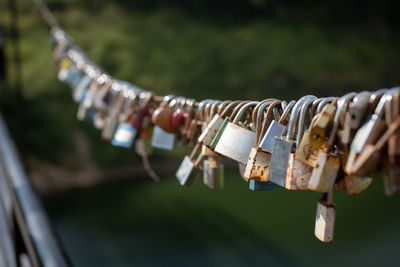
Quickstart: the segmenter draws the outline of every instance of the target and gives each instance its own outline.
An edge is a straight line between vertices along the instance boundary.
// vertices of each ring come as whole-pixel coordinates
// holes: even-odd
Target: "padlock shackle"
[[[273,101],[279,100],[274,98],[269,98],[261,101],[257,104],[253,111],[252,117],[252,121],[255,123],[257,120],[257,116],[258,118],[259,114],[258,112],[260,108],[263,109],[264,109],[266,105],[268,105]]]
[[[213,117],[217,114],[221,114],[226,107],[230,104],[234,102],[230,100],[225,100],[227,101],[224,101],[219,105],[218,106],[217,112],[212,114],[212,118]]]
[[[235,108],[235,106],[236,106],[243,102],[241,100],[238,100],[234,101],[229,104],[225,107],[220,115],[221,118],[225,118],[228,114],[228,112]]]
[[[399,108],[400,87],[396,87],[391,89],[392,93],[390,96],[390,99],[386,102],[385,109],[385,116],[386,124],[389,125],[399,116],[399,112],[400,112]]]
[[[309,98],[315,96],[310,95],[306,95],[299,99],[295,105],[294,106],[290,116],[288,128],[286,136],[287,141],[288,140],[294,140],[295,130],[297,121],[299,116],[299,112],[304,101]]]
[[[291,100],[286,106],[287,107],[283,107],[283,104],[282,107],[284,110],[278,121],[278,123],[283,124],[281,125],[285,125],[287,124],[286,122],[287,118],[291,113],[292,110],[296,103],[296,101],[295,100]]]
[[[237,124],[239,122],[245,111],[247,111],[250,107],[255,106],[260,102],[257,101],[250,101],[248,102],[242,106],[236,115],[232,123]]]
[[[247,100],[245,101],[241,101],[233,110],[230,116],[229,115],[229,120],[233,121],[233,120],[236,116],[236,115],[241,108],[245,105],[251,101]]]
[[[259,146],[265,131],[267,127],[272,120],[270,118],[272,114],[274,109],[279,105],[281,104],[281,101],[277,100],[275,100],[271,102],[264,102],[259,108],[257,112],[257,119],[255,124],[256,126],[256,142],[257,146]],[[267,111],[265,114],[265,109],[267,109]],[[253,113],[253,115],[255,111],[254,109]]]
[[[304,100],[304,102],[302,105],[298,122],[297,129],[297,135],[296,139],[297,143],[300,143],[302,137],[304,132],[305,123],[305,119],[307,112],[312,106],[310,108],[310,105],[317,99],[314,95],[314,97],[309,97],[308,99]]]
[[[315,115],[321,113],[321,112],[325,105],[326,105],[332,102],[338,98],[336,97],[325,97],[327,98],[322,98],[321,102],[319,102],[319,103],[316,110],[315,114],[312,115]]]

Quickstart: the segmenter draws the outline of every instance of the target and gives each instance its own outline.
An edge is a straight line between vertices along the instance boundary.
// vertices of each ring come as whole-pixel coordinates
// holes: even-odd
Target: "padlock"
[[[254,109],[253,114],[257,113],[256,120],[256,138],[257,142],[255,146],[251,149],[244,173],[245,179],[250,179],[260,181],[268,181],[269,173],[270,153],[260,148],[263,135],[262,129],[265,128],[265,124],[270,124],[270,117],[277,106],[281,104],[281,101],[276,100],[271,102],[265,102],[259,106]],[[266,114],[264,114],[265,110],[268,107]]]
[[[111,141],[114,135],[114,134],[119,122],[119,117],[124,101],[123,95],[119,93],[116,97],[116,100],[111,105],[109,109],[108,116],[106,117],[102,131],[102,139],[105,141]]]
[[[285,188],[289,190],[308,190],[308,185],[313,169],[312,167],[296,159],[296,151],[289,154],[288,167],[286,174],[285,183]],[[303,136],[305,120],[306,114],[312,106],[310,106],[316,99],[316,97],[310,97],[304,100],[300,113],[297,129],[297,135],[296,139],[299,144]]]
[[[143,125],[143,121],[146,116],[148,116],[149,108],[152,103],[153,95],[155,95],[151,92],[143,92],[142,95],[143,101],[140,105],[139,109],[131,114],[124,122],[120,123],[115,133],[112,143],[114,145],[128,148],[131,147],[138,133],[142,131]]]
[[[298,102],[294,105],[289,121],[286,137],[281,136],[279,137],[275,136],[274,139],[272,152],[270,166],[270,174],[269,181],[284,187],[285,183],[289,160],[290,154],[294,152],[296,144],[295,138],[295,134],[296,124],[299,117],[299,112],[304,101],[309,98],[314,96],[307,95],[298,100]]]
[[[379,153],[376,153],[374,144],[378,138],[383,139],[381,134],[386,125],[383,119],[386,104],[395,90],[388,90],[379,101],[374,113],[368,121],[363,126],[359,128],[351,144],[349,156],[348,156],[345,168],[346,174],[353,175],[363,176],[367,174],[376,166],[376,162],[379,161]],[[370,156],[372,158],[366,158]]]
[[[355,195],[359,194],[369,187],[369,186],[372,182],[372,178],[370,177],[365,177],[352,175],[348,175],[344,177],[347,193],[350,195]]]
[[[332,192],[323,194],[322,198],[318,200],[316,216],[315,229],[315,235],[320,241],[325,242],[332,242],[333,240],[335,220],[335,205],[332,200],[333,194]]]
[[[215,145],[212,147],[211,144],[213,140],[221,128],[223,124],[225,119],[228,115],[230,111],[232,111],[239,103],[240,105],[240,101],[234,101],[227,105],[224,110],[217,113],[208,124],[206,128],[203,130],[198,139],[198,141],[209,148],[215,147]]]
[[[369,106],[369,102],[371,93],[364,91],[359,93],[354,97],[352,102],[349,105],[347,111],[345,113],[344,124],[348,127],[343,127],[343,131],[339,131],[338,134],[343,145],[346,146],[348,145],[354,136],[355,132],[360,126],[363,121]]]
[[[388,91],[383,95],[378,104],[373,115],[359,128],[355,135],[351,144],[350,149],[349,156],[345,168],[346,173],[351,174],[355,174],[354,169],[354,162],[364,148],[367,144],[375,142],[377,138],[384,128],[386,124],[382,118],[384,113],[385,107],[386,102],[391,93]]]
[[[175,140],[176,136],[175,134],[166,132],[161,128],[157,125],[155,125],[153,129],[152,141],[151,143],[152,147],[167,150],[173,150],[173,149],[175,145]]]
[[[250,153],[251,148],[256,145],[256,135],[253,131],[246,129],[244,125],[242,127],[238,124],[244,113],[246,111],[252,106],[256,106],[258,102],[248,102],[240,109],[232,122],[226,123],[225,129],[223,129],[217,144],[216,145],[214,151],[226,157],[236,161],[243,164],[246,164]]]
[[[398,148],[400,145],[400,132],[391,136],[388,141],[388,156],[385,162],[384,188],[384,193],[389,196],[392,196],[400,194],[400,169],[399,165],[400,159],[400,152]],[[392,124],[394,120],[400,116],[400,90],[393,91],[392,101],[388,101],[385,112],[386,114],[386,121],[388,125]]]
[[[219,189],[224,187],[224,169],[223,164],[219,162],[218,157],[211,156],[207,156],[209,157],[203,161],[203,183],[212,189]]]
[[[195,178],[198,176],[200,163],[202,162],[203,158],[203,157],[200,152],[199,154],[201,148],[201,144],[199,143],[198,142],[189,156],[185,156],[184,159],[178,169],[176,173],[176,176],[180,184],[181,185],[190,187],[192,184]]]
[[[340,167],[340,158],[337,151],[331,151],[335,148],[334,146],[334,142],[336,138],[338,129],[340,124],[340,120],[344,111],[347,107],[348,103],[353,96],[349,94],[339,99],[337,103],[337,107],[335,109],[335,114],[332,126],[329,133],[328,139],[323,149],[318,153],[317,164],[315,168],[313,168],[311,176],[309,180],[308,188],[311,190],[324,193],[332,191],[334,188],[335,183]]]
[[[59,70],[57,76],[59,80],[59,81],[64,82],[66,81],[69,74],[69,72],[71,65],[72,64],[70,59],[67,57],[65,57],[61,59],[59,63]]]
[[[296,152],[296,159],[312,167],[316,167],[318,157],[318,153],[322,150],[328,139],[328,131],[331,126],[336,110],[336,104],[326,104],[320,113],[314,117],[308,130],[306,131],[301,139],[298,148]]]
[[[249,189],[253,191],[268,191],[278,189],[280,188],[280,186],[271,182],[265,182],[253,180],[250,180],[249,183]]]
[[[173,107],[169,105],[169,101],[173,99],[174,98],[170,96],[166,96],[163,101],[157,109],[153,112],[152,117],[152,122],[159,127],[164,131],[168,133],[176,133],[177,129],[173,127],[172,122],[172,116],[174,112],[174,108]]]

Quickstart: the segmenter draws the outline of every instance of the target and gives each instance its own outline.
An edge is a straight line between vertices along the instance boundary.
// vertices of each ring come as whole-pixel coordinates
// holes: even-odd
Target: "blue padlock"
[[[280,186],[271,182],[264,182],[260,181],[250,180],[249,183],[249,189],[253,191],[259,191],[274,190],[282,187],[280,187]]]
[[[117,128],[114,135],[111,143],[115,146],[130,148],[135,140],[137,134],[137,130],[131,125],[127,123],[120,123]]]

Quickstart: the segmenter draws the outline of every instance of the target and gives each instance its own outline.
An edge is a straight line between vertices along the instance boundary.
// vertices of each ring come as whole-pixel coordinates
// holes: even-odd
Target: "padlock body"
[[[313,169],[309,183],[308,187],[311,190],[319,192],[329,192],[333,190],[340,166],[340,158],[334,155],[324,152],[320,152],[318,158],[318,162],[317,167]]]
[[[112,139],[118,124],[118,120],[117,120],[116,116],[110,116],[106,121],[104,124],[104,127],[102,131],[102,139],[106,141],[110,141]]]
[[[115,146],[130,148],[135,140],[135,139],[137,135],[137,130],[127,123],[120,123],[117,128],[115,132],[114,136],[112,140],[112,144]]]
[[[246,164],[247,163],[251,148],[256,145],[256,133],[238,125],[232,123],[228,123],[225,128],[215,148],[215,152],[216,152],[226,157],[241,163]]]
[[[274,143],[275,137],[280,137],[285,129],[285,125],[281,124],[274,120],[270,123],[270,124],[267,130],[260,143],[259,148],[270,153],[272,153],[273,149],[273,145]]]
[[[343,179],[345,179],[345,183],[347,192],[349,195],[355,195],[359,194],[365,190],[372,182],[372,178],[370,177],[365,177],[348,175]]]
[[[270,175],[269,179],[270,181],[283,187],[285,186],[285,183],[290,154],[291,154],[294,149],[296,142],[292,140],[287,140],[276,137],[275,138],[272,155],[270,165]]]
[[[224,121],[218,114],[216,114],[213,119],[212,119],[204,130],[201,134],[198,139],[198,142],[202,143],[203,145],[210,146],[213,139],[218,132],[222,125]]]
[[[317,206],[317,210],[315,226],[315,236],[320,240],[323,242],[332,242],[333,240],[334,231],[335,217],[335,207],[332,203],[332,205],[328,205],[326,201],[322,200],[319,200]]]
[[[231,122],[229,118],[225,118],[222,124],[212,140],[209,146],[205,145],[211,149],[214,150],[220,139],[227,125]]]
[[[274,190],[280,188],[280,186],[276,184],[269,182],[264,182],[260,181],[250,180],[249,183],[249,189],[253,191],[265,191]]]
[[[73,98],[75,102],[82,102],[84,99],[85,95],[92,80],[89,76],[84,76],[75,88],[73,92]]]
[[[398,195],[400,194],[400,166],[399,164],[400,160],[400,156],[396,155],[390,163],[390,157],[385,163],[385,169],[386,169],[384,177],[384,193],[389,196],[393,196]]]
[[[269,173],[269,167],[271,156],[271,154],[257,147],[253,147],[250,152],[249,156],[244,173],[244,176],[246,179],[250,179],[258,181],[268,181]]]
[[[171,150],[174,148],[175,142],[175,134],[166,132],[157,125],[155,125],[153,129],[153,133],[151,145],[155,148],[158,148],[166,150]]]
[[[198,173],[198,169],[195,166],[193,161],[187,156],[185,156],[184,159],[178,169],[176,173],[176,176],[180,184],[181,185],[190,187],[196,177]]]
[[[66,80],[67,84],[72,88],[76,88],[80,81],[81,81],[82,77],[78,70],[77,71],[76,67],[71,67],[69,70]]]
[[[289,157],[288,167],[287,174],[285,182],[285,188],[289,190],[309,190],[308,186],[311,176],[313,169],[312,167],[296,159],[296,155],[292,152]]]
[[[224,186],[224,169],[222,164],[217,162],[215,162],[208,160],[204,160],[203,163],[203,181],[205,185],[212,189],[216,189],[223,188]]]

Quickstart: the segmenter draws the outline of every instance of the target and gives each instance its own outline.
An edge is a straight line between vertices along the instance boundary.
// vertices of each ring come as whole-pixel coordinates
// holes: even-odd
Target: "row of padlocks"
[[[213,189],[223,187],[224,182],[223,169],[220,159],[229,159],[238,163],[241,176],[248,182],[251,190],[271,190],[281,188],[289,190],[314,191],[322,193],[322,198],[318,201],[315,234],[323,242],[332,242],[335,216],[335,206],[333,202],[333,192],[345,190],[352,195],[359,194],[369,186],[378,171],[384,170],[385,194],[394,195],[400,193],[400,179],[397,159],[400,155],[399,135],[400,117],[400,88],[382,89],[372,92],[353,92],[340,97],[330,97],[320,98],[310,95],[288,102],[272,98],[259,101],[204,100],[199,102],[194,99],[176,96],[161,97],[123,81],[116,80],[87,59],[86,55],[77,47],[73,46],[66,32],[57,27],[52,29],[52,39],[54,62],[59,69],[58,78],[71,86],[74,100],[79,103],[78,120],[89,119],[102,133],[102,138],[115,146],[130,148],[135,143],[138,153],[144,153],[144,141],[151,137],[151,143],[154,148],[172,150],[176,144],[194,146],[193,151],[185,157],[176,173],[176,177],[182,186],[190,186],[202,171],[204,184]]]

